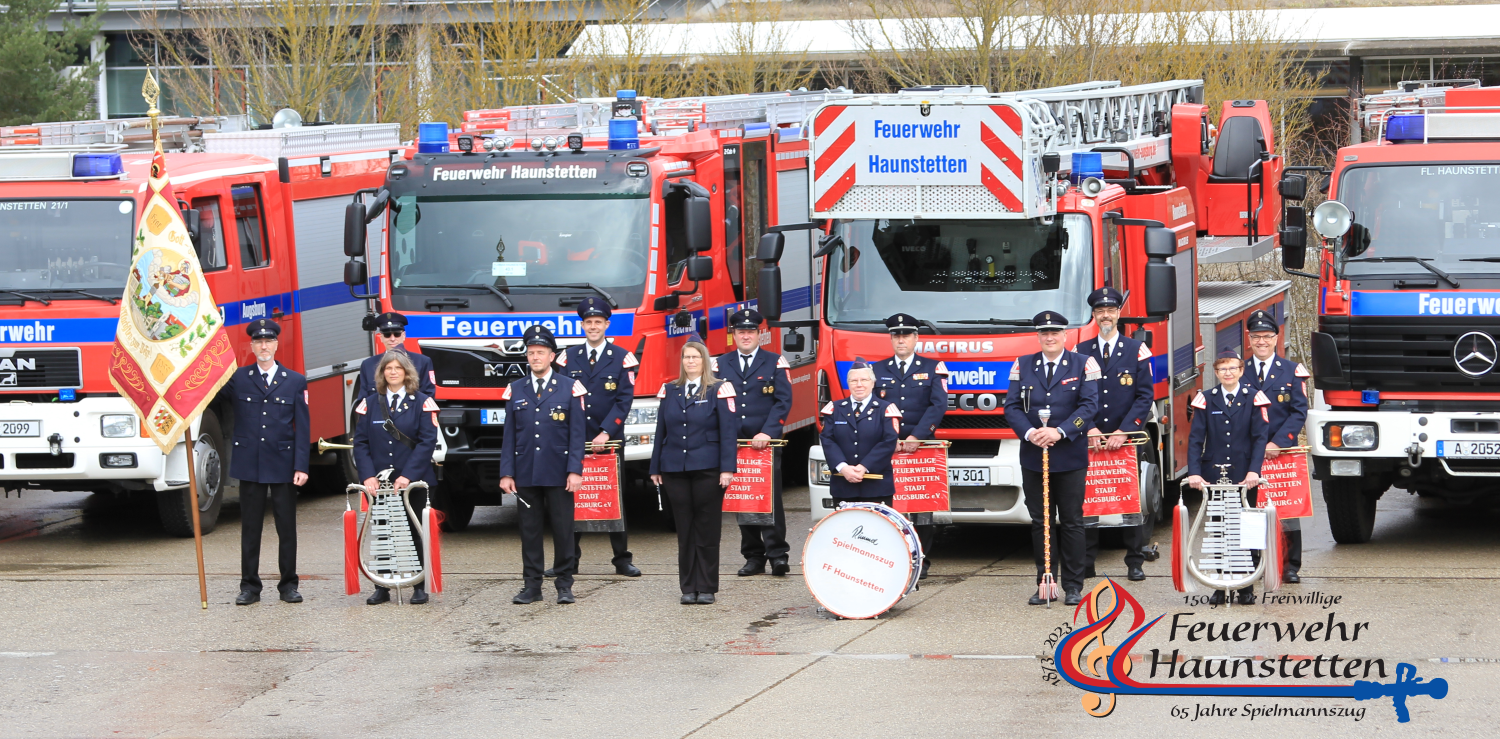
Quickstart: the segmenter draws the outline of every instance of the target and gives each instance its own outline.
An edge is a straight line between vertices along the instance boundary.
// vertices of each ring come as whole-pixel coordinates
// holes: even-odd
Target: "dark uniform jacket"
[[[1221,478],[1220,463],[1229,465],[1227,477],[1235,484],[1243,480],[1249,470],[1260,473],[1267,442],[1269,400],[1242,381],[1230,402],[1226,404],[1220,387],[1198,392],[1191,403],[1192,419],[1188,452],[1188,474],[1201,476],[1207,483],[1214,484]]]
[[[790,365],[781,355],[759,348],[748,373],[742,372],[738,348],[716,358],[713,371],[720,379],[731,383],[735,389],[740,423],[736,431],[740,438],[750,439],[759,433],[764,433],[774,439],[782,437],[784,424],[791,411],[793,396],[789,373]]]
[[[1283,448],[1296,446],[1298,438],[1306,422],[1309,406],[1305,379],[1311,375],[1302,364],[1293,362],[1279,355],[1272,355],[1266,381],[1262,383],[1252,370],[1257,360],[1252,357],[1246,361],[1245,381],[1264,394],[1270,402],[1268,408],[1269,442]]]
[[[530,373],[507,386],[501,397],[507,402],[500,465],[500,477],[512,477],[517,487],[555,487],[567,485],[567,474],[582,474],[585,439],[585,426],[583,398],[587,391],[582,384],[553,370],[540,396],[534,390],[535,376]]]
[[[893,496],[895,491],[891,460],[896,448],[902,414],[896,405],[880,399],[872,393],[863,412],[855,417],[853,398],[828,403],[821,409],[822,423],[820,442],[831,474],[830,491],[834,498],[868,498]],[[869,473],[883,475],[883,480],[867,479],[859,483],[850,483],[837,470],[840,464],[863,465]]]
[[[735,472],[737,468],[736,440],[739,427],[739,401],[734,386],[726,381],[720,381],[700,396],[685,396],[686,388],[675,383],[663,384],[657,395],[659,402],[657,425],[649,473],[653,475],[711,470],[721,472]]]
[[[902,374],[897,359],[893,357],[872,365],[875,375],[874,397],[895,404],[901,412],[902,420],[899,435],[903,440],[909,436],[924,440],[933,439],[936,429],[947,409],[947,392],[944,382],[948,373],[943,363],[918,355],[913,355],[906,374]]]
[[[411,361],[416,372],[419,385],[419,392],[430,398],[435,397],[435,377],[434,366],[431,359],[420,353],[413,353],[408,351],[401,349]],[[377,393],[376,386],[376,367],[385,352],[364,359],[360,368],[361,392],[365,395],[372,395]]]
[[[1098,380],[1100,376],[1097,360],[1074,352],[1064,351],[1058,358],[1051,384],[1046,381],[1045,358],[1041,352],[1020,357],[1013,363],[1005,405],[1005,418],[1021,442],[1020,461],[1023,468],[1040,472],[1044,455],[1041,448],[1025,439],[1029,430],[1042,426],[1039,410],[1050,407],[1051,416],[1046,425],[1058,429],[1065,437],[1049,449],[1048,472],[1062,472],[1087,468],[1087,431],[1093,427],[1098,408]],[[1024,407],[1023,394],[1029,394],[1029,409]]]
[[[432,459],[437,441],[437,405],[431,397],[419,392],[417,396],[405,395],[394,411],[387,411],[395,428],[416,444],[410,449],[385,429],[382,407],[388,408],[386,396],[372,394],[361,400],[355,410],[358,417],[353,442],[353,457],[360,480],[370,479],[385,469],[394,469],[397,477],[404,477],[413,482],[420,480],[435,488],[437,481]]]
[[[588,360],[589,348],[587,342],[570,347],[558,355],[557,363],[564,374],[583,384],[587,392],[585,400],[586,440],[592,440],[602,431],[608,434],[609,438],[617,441],[623,439],[623,426],[633,402],[635,368],[639,365],[632,353],[606,341],[595,364],[591,366]]]
[[[1103,433],[1142,431],[1149,418],[1154,397],[1154,380],[1150,366],[1151,350],[1143,343],[1118,334],[1109,360],[1099,360],[1099,339],[1095,338],[1081,344],[1076,348],[1077,352],[1098,360],[1101,366],[1101,377],[1099,381],[1098,410],[1093,426]]]
[[[261,483],[291,483],[294,472],[309,471],[310,443],[310,420],[305,376],[277,364],[270,389],[265,386],[259,367],[253,364],[237,370],[221,392],[227,393],[233,398],[234,420],[230,475],[239,480]]]

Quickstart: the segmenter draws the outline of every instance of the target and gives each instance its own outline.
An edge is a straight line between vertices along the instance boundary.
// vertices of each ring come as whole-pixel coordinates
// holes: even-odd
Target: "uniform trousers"
[[[679,548],[679,580],[682,593],[717,593],[719,589],[719,565],[724,489],[719,484],[719,472],[715,470],[701,470],[681,473],[662,473],[662,488],[668,500],[676,526]]]
[[[408,493],[409,504],[420,520],[422,516],[427,503],[428,490],[420,488]],[[418,561],[425,566],[424,548],[422,544],[422,538],[416,523],[411,521],[410,516],[406,516],[406,522],[411,533],[411,537],[416,549]],[[428,587],[426,580],[417,586],[424,589]],[[389,590],[381,586],[376,586],[376,590]]]
[[[768,526],[764,525],[740,525],[741,537],[741,553],[747,562],[787,559],[790,548],[786,535],[786,523],[783,506],[782,493],[782,465],[783,447],[773,447],[773,524]]]
[[[297,589],[299,580],[296,570],[296,492],[290,483],[263,483],[240,481],[240,502],[242,518],[242,573],[241,590],[259,594],[262,590],[262,582],[258,572],[267,498],[269,494],[279,542],[278,562],[280,577],[277,588],[281,593]]]
[[[574,496],[563,486],[524,487],[518,486],[516,490],[519,502],[520,530],[522,541],[524,587],[540,589],[545,567],[545,551],[543,541],[543,528],[550,519],[555,563],[556,588],[571,588],[577,568],[576,547],[574,536]]]
[[[1050,472],[1049,496],[1051,505],[1060,522],[1053,537],[1052,558],[1055,571],[1060,569],[1062,586],[1065,591],[1082,591],[1083,581],[1085,546],[1082,507],[1085,488],[1086,468],[1064,472],[1056,471]],[[1044,572],[1044,522],[1051,513],[1043,511],[1043,476],[1041,472],[1023,468],[1023,488],[1026,506],[1031,517],[1032,544],[1039,583]]]

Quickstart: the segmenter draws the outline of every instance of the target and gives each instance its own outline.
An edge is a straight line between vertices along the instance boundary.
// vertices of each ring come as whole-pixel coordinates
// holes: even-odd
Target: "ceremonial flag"
[[[146,431],[165,454],[170,452],[236,369],[234,353],[220,313],[207,284],[166,173],[164,155],[158,150],[152,158],[147,197],[137,228],[109,368],[110,381],[143,418]]]

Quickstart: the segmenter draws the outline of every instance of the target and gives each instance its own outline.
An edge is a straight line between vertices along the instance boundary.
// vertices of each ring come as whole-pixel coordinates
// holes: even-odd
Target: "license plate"
[[[40,420],[36,421],[26,421],[0,422],[0,437],[35,437],[40,436],[41,428]]]
[[[505,420],[506,414],[505,409],[485,409],[481,411],[481,425],[503,425]]]
[[[1500,458],[1500,441],[1437,441],[1437,456],[1452,458],[1469,458],[1492,459]]]
[[[950,486],[988,486],[990,482],[990,467],[949,467]]]

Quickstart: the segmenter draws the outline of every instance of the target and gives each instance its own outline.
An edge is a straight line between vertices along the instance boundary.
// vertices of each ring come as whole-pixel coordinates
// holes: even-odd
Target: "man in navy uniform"
[[[1223,476],[1235,484],[1246,486],[1246,500],[1251,507],[1258,504],[1257,486],[1261,482],[1259,475],[1265,454],[1269,428],[1268,398],[1241,381],[1244,365],[1236,351],[1226,349],[1214,360],[1214,369],[1219,385],[1207,391],[1199,391],[1190,403],[1192,418],[1188,447],[1188,475],[1182,483],[1199,490]],[[1237,602],[1243,606],[1255,603],[1253,585],[1238,590]],[[1224,591],[1215,591],[1208,602],[1215,605],[1224,603]],[[1254,562],[1259,562],[1259,551],[1254,551]]]
[[[363,361],[360,370],[360,385],[362,394],[369,395],[376,393],[375,375],[379,361],[385,352],[394,349],[406,352],[417,372],[420,393],[430,398],[435,398],[435,374],[432,360],[421,353],[410,353],[405,346],[405,331],[408,321],[403,314],[395,312],[386,312],[374,317],[375,328],[378,332],[381,348],[379,352]]]
[[[1017,358],[1012,367],[1005,406],[1005,418],[1020,440],[1020,459],[1023,475],[1023,491],[1032,522],[1033,551],[1037,569],[1037,583],[1041,582],[1044,566],[1043,523],[1052,513],[1043,509],[1043,450],[1048,449],[1049,498],[1061,522],[1053,559],[1059,563],[1066,605],[1076,605],[1081,601],[1085,550],[1082,509],[1088,460],[1088,430],[1093,427],[1098,405],[1099,364],[1093,358],[1064,349],[1066,318],[1053,311],[1043,311],[1032,319],[1042,351]],[[1035,590],[1028,601],[1033,606],[1047,603]]]
[[[917,319],[908,314],[898,313],[885,320],[894,354],[889,358],[871,365],[876,377],[875,393],[878,398],[895,404],[902,414],[899,450],[910,452],[919,448],[921,441],[934,439],[936,430],[947,409],[946,368],[943,363],[916,354],[919,324]],[[928,524],[915,527],[925,553],[930,553],[936,526]],[[920,578],[927,577],[930,557],[924,556]]]
[[[246,328],[257,364],[236,370],[222,391],[233,399],[234,427],[229,474],[240,481],[240,500],[242,519],[241,566],[242,579],[236,606],[259,602],[262,584],[258,571],[266,502],[269,495],[279,542],[280,599],[289,603],[302,603],[296,571],[296,493],[293,488],[307,483],[310,452],[310,420],[305,377],[278,364],[274,359],[279,344],[280,325],[268,318],[251,321]]]
[[[577,309],[586,338],[585,343],[572,346],[560,353],[558,360],[562,373],[583,384],[588,392],[585,402],[586,437],[590,445],[623,441],[623,427],[633,402],[634,377],[638,362],[632,353],[611,343],[605,336],[612,313],[608,303],[599,297],[589,296],[582,300]],[[626,531],[609,533],[614,556],[612,562],[618,574],[637,578],[642,572],[633,564]],[[581,560],[581,536],[575,532],[575,561]],[[555,576],[555,567],[544,574],[549,577]]]
[[[754,308],[734,312],[729,321],[736,349],[715,359],[714,373],[735,387],[740,418],[739,439],[751,439],[753,448],[764,449],[771,440],[782,438],[784,425],[791,409],[792,389],[789,373],[790,365],[782,355],[760,349],[762,316]],[[785,576],[789,570],[786,527],[782,498],[782,449],[774,449],[773,504],[773,526],[741,526],[742,541],[741,551],[747,562],[738,572],[739,577],[763,574],[768,560],[773,576]]]
[[[1151,350],[1145,344],[1120,334],[1117,328],[1124,296],[1113,287],[1103,287],[1092,292],[1087,299],[1099,331],[1098,337],[1076,346],[1076,352],[1096,359],[1101,368],[1098,399],[1099,407],[1091,434],[1093,446],[1101,449],[1116,450],[1126,443],[1128,433],[1141,432],[1149,418],[1154,400],[1154,380],[1150,366]],[[1136,526],[1127,527],[1122,531],[1128,578],[1133,581],[1145,580],[1143,548],[1147,543],[1154,528],[1149,521]],[[1086,536],[1085,577],[1092,577],[1098,546],[1099,528],[1087,528]]]
[[[1311,375],[1301,363],[1294,363],[1275,352],[1280,327],[1272,315],[1263,310],[1256,310],[1246,319],[1247,340],[1253,356],[1249,361],[1247,383],[1264,394],[1270,402],[1268,409],[1268,436],[1265,459],[1276,459],[1283,449],[1298,446],[1299,436],[1306,422],[1309,406],[1305,379]],[[1286,542],[1286,556],[1283,580],[1290,583],[1299,583],[1302,546],[1300,519],[1281,520]]]
[[[588,393],[582,383],[552,371],[558,350],[554,335],[544,325],[534,325],[523,332],[530,374],[509,384],[501,397],[507,402],[500,465],[500,489],[517,496],[520,507],[524,587],[512,600],[517,604],[529,604],[540,600],[545,561],[542,531],[546,519],[551,520],[556,567],[556,585],[559,605],[576,602],[571,590],[577,566],[573,527],[574,493],[581,487],[586,425],[583,397]]]
[[[831,472],[830,491],[836,502],[871,502],[892,506],[895,489],[891,460],[898,443],[902,414],[897,405],[874,396],[875,374],[871,365],[862,360],[855,360],[845,378],[851,394],[848,399],[827,403],[821,410],[823,427],[820,433],[820,443]],[[881,475],[881,479],[866,479],[867,474]]]

